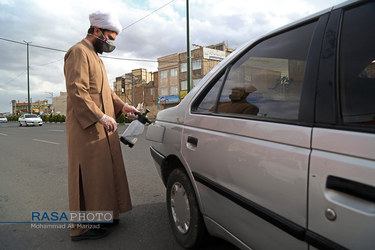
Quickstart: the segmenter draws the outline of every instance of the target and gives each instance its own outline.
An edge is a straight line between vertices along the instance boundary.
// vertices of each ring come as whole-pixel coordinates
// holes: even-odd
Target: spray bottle
[[[146,116],[149,111],[147,108],[146,110],[143,114],[139,113],[134,114],[138,115],[138,119],[131,122],[127,129],[125,131],[121,136],[120,139],[124,144],[129,146],[131,149],[137,141],[139,136],[143,133],[146,123],[152,124],[151,123],[151,122]]]

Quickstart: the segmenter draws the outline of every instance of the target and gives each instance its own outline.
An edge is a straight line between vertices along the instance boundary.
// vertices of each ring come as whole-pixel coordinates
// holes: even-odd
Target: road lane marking
[[[46,143],[57,145],[60,145],[60,143],[53,142],[42,140],[37,139],[33,139],[34,141]]]
[[[9,136],[6,134],[0,133],[0,135],[5,136]]]
[[[65,132],[65,130],[50,130],[48,131],[57,132]]]

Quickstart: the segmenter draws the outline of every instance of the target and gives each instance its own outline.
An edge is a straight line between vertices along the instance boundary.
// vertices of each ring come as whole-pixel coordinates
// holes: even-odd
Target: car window
[[[224,79],[224,75],[214,84],[212,88],[201,101],[197,106],[196,111],[214,112],[225,114],[256,116],[294,120],[298,119],[299,104],[306,65],[306,60],[313,32],[315,27],[315,23],[311,23],[270,38],[258,44],[251,49],[232,66],[226,78]],[[225,80],[224,87],[221,86]]]
[[[340,89],[341,111],[343,123],[358,126],[370,126],[375,127],[375,35],[373,28],[375,25],[375,17],[374,13],[375,7],[375,2],[371,2],[366,4],[344,12],[341,35],[339,58],[340,72]]]
[[[37,118],[39,116],[33,115],[25,115],[25,118]]]
[[[222,74],[222,75],[208,91],[207,93],[195,110],[196,111],[205,113],[208,112],[214,112],[215,110],[215,106],[217,102],[218,94],[219,93],[224,80],[225,74]]]

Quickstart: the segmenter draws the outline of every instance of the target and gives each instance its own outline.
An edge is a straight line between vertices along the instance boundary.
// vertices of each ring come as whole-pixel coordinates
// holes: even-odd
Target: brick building
[[[177,53],[158,58],[159,84],[159,104],[165,108],[177,105],[186,95],[188,90],[187,73],[187,52],[182,53]],[[197,46],[198,48],[191,51],[191,84],[190,89],[196,86],[202,78],[222,60],[234,50],[227,47],[224,42],[215,45],[205,46]]]
[[[114,92],[125,102],[138,108],[142,110],[146,108],[150,110],[149,118],[154,118],[157,113],[157,100],[158,93],[157,92],[158,87],[157,78],[154,80],[158,73],[147,72],[147,69],[136,69],[131,71],[131,73],[127,73],[123,76],[117,77],[114,83]]]
[[[50,114],[51,112],[51,104],[48,104],[48,100],[44,99],[46,100],[40,100],[33,102],[30,103],[30,105],[31,111],[28,110],[28,102],[24,101],[20,101],[12,100],[12,113],[16,115],[19,115],[25,113],[31,113],[40,115],[41,114]]]

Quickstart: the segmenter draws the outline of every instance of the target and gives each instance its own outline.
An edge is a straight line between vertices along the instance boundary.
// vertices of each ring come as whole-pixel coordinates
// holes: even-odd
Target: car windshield
[[[39,116],[35,115],[29,114],[31,115],[25,115],[25,118],[36,118]]]
[[[0,116],[0,118],[6,118],[4,116]]]

